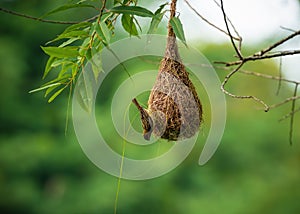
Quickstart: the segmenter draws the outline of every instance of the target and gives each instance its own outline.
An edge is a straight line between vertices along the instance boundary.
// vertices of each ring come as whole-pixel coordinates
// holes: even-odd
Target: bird
[[[140,105],[136,99],[135,97],[132,101],[136,106],[138,109],[140,113],[141,120],[143,129],[143,136],[145,140],[149,141],[153,130],[153,121],[151,117],[147,111],[141,106]]]

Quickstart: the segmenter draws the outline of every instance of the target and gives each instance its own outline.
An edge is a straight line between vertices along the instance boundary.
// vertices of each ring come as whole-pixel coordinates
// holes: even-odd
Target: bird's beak
[[[145,140],[149,141],[151,136],[152,131],[149,131],[143,134]]]

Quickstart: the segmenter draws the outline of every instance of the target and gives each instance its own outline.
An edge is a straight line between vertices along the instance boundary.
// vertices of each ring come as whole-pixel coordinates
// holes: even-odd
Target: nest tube
[[[161,62],[156,80],[152,88],[148,101],[148,109],[143,109],[134,98],[133,103],[137,106],[141,116],[141,120],[144,131],[143,135],[146,140],[149,140],[152,133],[156,136],[171,141],[175,141],[192,137],[198,132],[202,121],[202,105],[196,91],[195,87],[189,78],[189,74],[186,70],[180,57],[174,31],[169,20],[168,27],[168,32],[167,43],[164,57]],[[176,0],[172,0],[171,5],[170,20],[175,17],[176,11]]]

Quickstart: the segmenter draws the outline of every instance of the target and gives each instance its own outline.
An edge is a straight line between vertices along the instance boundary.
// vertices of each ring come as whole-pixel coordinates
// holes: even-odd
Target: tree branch
[[[227,32],[214,24],[207,19],[196,10],[187,0],[184,0],[188,7],[192,10],[193,10],[193,12],[205,22],[209,25],[221,32],[228,36],[229,36],[228,32]],[[234,37],[232,38],[238,41],[241,39],[237,37]]]
[[[1,11],[5,13],[24,18],[45,23],[57,24],[68,25],[73,24],[77,24],[81,22],[89,22],[94,20],[98,18],[98,15],[92,17],[88,19],[81,21],[63,21],[49,20],[36,17],[25,14],[10,10],[4,8],[0,8],[0,12]]]
[[[283,80],[282,75],[282,57],[280,57],[279,66],[279,70],[278,85],[276,95],[278,96],[279,95],[282,83],[282,78]]]
[[[263,78],[268,79],[279,81],[287,82],[289,83],[296,84],[300,84],[300,82],[298,81],[287,79],[281,77],[269,75],[265,74],[252,71],[250,71],[243,69],[239,69],[238,72],[241,73],[248,75],[250,75]],[[213,66],[216,68],[228,71],[231,69],[227,67],[217,66]]]
[[[221,4],[221,9],[223,14],[224,20],[226,27],[228,33],[231,41],[232,45],[234,48],[240,60],[243,60],[243,57],[241,53],[239,48],[236,45],[234,41],[233,37],[229,28],[228,22],[227,19],[227,15],[226,15],[223,3],[223,0],[220,0]]]
[[[227,20],[230,25],[234,31],[237,37],[238,37],[237,41],[239,42],[239,49],[241,52],[242,46],[242,38],[239,33],[238,31],[231,20],[230,20],[228,16],[226,15]],[[215,0],[214,0],[215,4],[220,8],[221,8],[221,5]],[[235,38],[234,36],[233,38]]]
[[[281,102],[277,104],[275,104],[271,106],[270,105],[270,109],[273,109],[283,105],[289,102],[300,99],[300,96],[292,96],[294,97],[290,97]]]
[[[292,114],[290,122],[290,134],[289,132],[290,138],[289,136],[290,145],[292,145],[293,135],[294,119],[295,114]],[[296,100],[295,98],[292,102],[291,112],[294,112],[295,110],[296,104]],[[297,95],[298,88],[298,84],[296,84],[294,92],[294,97],[298,96]]]
[[[176,37],[170,21],[171,21],[171,19],[175,17],[176,13],[176,6],[177,0],[173,0],[171,1],[170,12],[170,16],[168,24],[168,37],[172,39]]]
[[[221,85],[221,89],[223,92],[231,97],[239,99],[252,99],[257,102],[263,105],[266,113],[267,112],[268,112],[270,108],[269,107],[265,102],[260,99],[256,97],[251,95],[245,96],[236,95],[231,93],[225,89],[225,86],[228,82],[231,77],[240,70],[240,68],[245,64],[241,63],[240,65],[227,75]]]
[[[230,62],[225,62],[215,61],[215,63],[219,64],[223,64],[228,67],[238,65],[242,63],[242,62],[244,63],[250,61],[255,61],[267,59],[275,58],[292,55],[300,54],[300,50],[287,50],[285,51],[281,51],[276,53],[260,56],[259,56],[255,54],[251,55],[252,56],[245,57],[241,60],[234,61]]]
[[[269,52],[275,48],[281,45],[291,39],[299,35],[300,35],[300,30],[298,31],[297,31],[283,39],[279,41],[274,43],[274,44],[270,46],[265,49],[262,50],[256,54],[253,55],[255,56],[262,56],[266,53]]]
[[[281,118],[280,117],[279,122],[281,122],[286,119],[287,119],[295,114],[295,113],[300,112],[300,108],[299,108],[295,110],[294,111],[289,113],[285,115]]]

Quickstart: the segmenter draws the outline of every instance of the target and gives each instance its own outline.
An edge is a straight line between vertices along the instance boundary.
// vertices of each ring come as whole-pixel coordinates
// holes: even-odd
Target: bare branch
[[[99,16],[101,19],[102,14],[103,16],[104,8],[105,10],[107,0],[102,0],[102,5],[100,11]]]
[[[227,15],[226,15],[228,23],[229,23],[234,31],[238,38],[237,40],[239,43],[239,51],[241,51],[242,45],[242,38],[236,28],[233,23],[229,18]],[[220,8],[221,8],[221,5],[215,0],[214,0],[215,4]],[[234,36],[233,38],[235,38]]]
[[[293,134],[294,118],[295,114],[292,114],[290,122],[290,134],[289,132],[290,136],[289,141],[290,141],[290,145],[292,145],[293,135]],[[291,112],[294,112],[295,111],[296,103],[296,99],[292,101],[292,105]],[[298,84],[296,84],[294,92],[294,97],[298,96],[297,95],[298,88]]]
[[[228,34],[229,34],[231,42],[240,60],[243,60],[243,57],[241,53],[239,48],[237,47],[235,43],[229,27],[226,13],[224,8],[223,1],[224,0],[220,0],[221,4],[221,9],[223,14],[224,20]]]
[[[280,77],[269,75],[268,75],[256,72],[244,70],[245,69],[242,69],[238,72],[242,73],[255,76],[264,78],[268,79],[272,79],[274,80],[287,82],[296,84],[300,84],[300,82],[299,82],[292,80],[286,79],[279,76]]]
[[[244,60],[249,61],[254,61],[263,59],[267,59],[280,57],[284,56],[300,54],[300,50],[285,50],[287,51],[282,51],[275,53],[267,55],[261,56],[256,56],[254,55],[253,57],[249,57]]]
[[[272,53],[269,53],[270,51],[286,42],[299,35],[300,35],[300,30],[294,32],[288,36],[278,41],[266,48],[265,48],[258,52],[252,55],[245,57],[242,56],[240,51],[241,47],[237,48],[237,47],[232,37],[228,24],[228,19],[226,19],[226,14],[223,5],[223,1],[221,0],[221,8],[223,13],[224,19],[232,45],[239,57],[239,60],[231,62],[216,62],[214,63],[224,64],[227,66],[233,66],[241,64],[242,62],[244,63],[248,61],[255,61],[259,60],[268,59],[292,55],[300,54],[300,50],[290,50],[280,51]],[[232,28],[235,29],[233,25],[232,24]]]
[[[300,96],[292,96],[294,97],[290,97],[281,102],[280,103],[269,106],[270,109],[273,109],[283,105],[289,102],[300,99]]]
[[[250,61],[256,61],[261,60],[274,58],[281,57],[285,56],[292,55],[300,54],[300,50],[285,50],[287,51],[282,51],[275,53],[261,56],[256,54],[243,58],[243,59],[231,62],[221,62],[217,61],[214,63],[221,64],[225,64],[223,65],[230,67],[228,66],[233,66],[241,64],[242,62],[244,63]]]
[[[9,14],[25,18],[33,20],[47,23],[58,24],[76,24],[79,22],[69,21],[62,21],[48,20],[39,18],[24,14],[20,13],[10,10],[4,8],[0,8],[0,11],[2,11]]]
[[[299,108],[295,110],[294,111],[289,113],[285,115],[281,118],[280,117],[279,122],[283,122],[281,121],[285,120],[289,118],[298,112],[300,112],[300,108]]]
[[[278,86],[276,94],[278,96],[280,92],[282,81],[282,57],[280,57],[279,66],[279,75]]]
[[[237,95],[231,93],[225,89],[225,86],[229,80],[233,75],[239,71],[239,70],[243,65],[243,63],[242,62],[239,66],[226,76],[223,82],[222,81],[221,89],[223,92],[224,93],[234,98],[241,99],[252,99],[258,102],[264,106],[265,112],[267,112],[269,111],[269,107],[265,102],[260,99],[256,97],[251,95],[247,96],[243,96]]]
[[[270,52],[270,51],[286,42],[295,37],[299,35],[300,35],[300,30],[298,31],[297,31],[293,33],[285,38],[277,42],[276,42],[272,45],[268,47],[267,48],[260,51],[256,54],[253,55],[256,56],[262,56],[266,53]]]
[[[226,65],[220,69],[231,70],[225,67],[238,66],[228,74],[225,78],[221,85],[221,90],[227,95],[234,98],[243,99],[252,99],[257,102],[263,105],[266,112],[270,109],[275,108],[288,103],[292,101],[292,108],[290,113],[283,118],[291,117],[290,126],[290,136],[289,140],[291,145],[292,143],[293,134],[294,116],[296,112],[300,111],[300,108],[295,111],[296,105],[296,100],[300,99],[300,96],[297,96],[298,85],[300,85],[300,82],[292,80],[284,79],[282,76],[282,57],[292,55],[300,54],[300,50],[288,50],[272,52],[274,49],[292,39],[300,34],[300,30],[296,31],[289,29],[283,28],[286,30],[292,31],[292,33],[286,37],[274,43],[258,52],[253,54],[246,57],[243,56],[241,51],[242,49],[242,39],[237,30],[229,18],[228,18],[224,8],[223,0],[220,0],[220,4],[215,0],[214,1],[221,9],[223,16],[227,32],[218,27],[211,23],[204,17],[193,8],[187,0],[185,0],[186,4],[204,21],[213,27],[229,36],[231,44],[235,51],[239,59],[235,61],[229,62],[214,62],[217,63]],[[237,72],[243,73],[249,75],[278,81],[278,86],[276,94],[278,95],[281,88],[282,82],[285,82],[295,84],[295,89],[293,97],[290,97],[284,100],[283,102],[269,106],[262,100],[256,97],[251,95],[247,96],[241,96],[231,93],[225,89],[226,84],[229,82],[230,78],[234,76]],[[267,59],[278,58],[276,57],[280,57],[279,68],[279,76],[275,76],[249,71],[243,70],[242,68],[247,62],[252,61],[257,61]],[[231,30],[233,30],[237,36],[232,36]],[[239,45],[235,44],[238,40]]]
[[[280,26],[281,29],[292,32],[296,32],[297,31],[283,26]]]
[[[187,0],[184,0],[185,2],[191,10],[193,10],[195,14],[199,17],[205,22],[214,28],[223,33],[227,35],[228,36],[229,36],[228,32],[227,32],[214,24],[207,19],[196,10]],[[239,41],[240,39],[241,38],[235,37],[233,37],[233,39]]]
[[[293,80],[286,79],[281,77],[269,75],[256,72],[252,71],[250,71],[243,69],[239,69],[239,71],[237,72],[249,75],[253,75],[254,76],[263,78],[268,79],[279,81],[280,81],[296,84],[300,84],[300,82]],[[227,67],[217,66],[213,66],[216,68],[228,71],[231,69]]]

